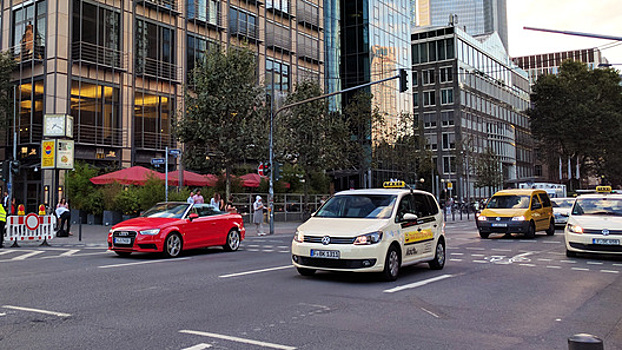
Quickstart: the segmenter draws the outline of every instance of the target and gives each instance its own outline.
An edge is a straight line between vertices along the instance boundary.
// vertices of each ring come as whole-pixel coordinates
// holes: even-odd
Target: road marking
[[[561,269],[561,266],[555,266],[549,265],[547,266],[546,267],[546,268],[553,269]]]
[[[70,256],[78,252],[80,252],[80,250],[77,250],[73,249],[75,250],[70,250],[63,253],[58,256],[65,257]]]
[[[241,276],[254,274],[258,273],[267,272],[286,269],[295,267],[292,265],[285,265],[287,266],[282,266],[263,269],[248,271],[242,272],[223,275],[219,276],[219,278],[224,278],[237,277]]]
[[[452,255],[463,256],[464,254],[465,253],[451,252],[453,253],[449,253]]]
[[[191,258],[189,257],[185,257],[187,258],[178,258],[165,260],[161,260],[145,261],[129,263],[121,264],[105,265],[99,266],[97,267],[101,269],[112,268],[130,266],[157,263],[170,262],[174,262],[178,261],[187,260]]]
[[[471,254],[472,257],[483,257],[486,255],[482,254]]]
[[[277,252],[282,253],[289,253],[289,250],[280,250]]]
[[[252,252],[257,252],[260,250],[258,249],[246,249],[247,251]]]
[[[464,261],[462,259],[454,258],[450,258],[449,261],[456,262],[460,262]]]
[[[622,264],[613,263],[612,265],[615,266],[622,266]]]
[[[603,265],[603,263],[602,262],[598,262],[588,261],[587,264],[590,265]]]
[[[436,318],[440,318],[440,316],[424,308],[422,308],[420,309],[427,313]]]
[[[401,286],[396,287],[391,289],[384,290],[384,293],[393,293],[408,289],[411,289],[423,286],[428,284],[431,283],[443,280],[449,278],[454,277],[455,276],[450,274],[447,274],[443,275],[424,280],[417,282]]]
[[[517,264],[521,266],[533,267],[537,266],[535,264],[525,263],[519,263],[521,264]]]
[[[0,317],[6,316],[6,313],[0,313]]]
[[[555,241],[542,241],[542,243],[549,244],[561,244],[561,242]]]
[[[288,350],[295,350],[296,347],[259,341],[255,340],[236,337],[218,334],[206,332],[199,331],[185,330],[181,330],[178,332],[182,333],[207,337],[221,339],[235,342],[248,344],[277,349]]]
[[[474,264],[475,263],[487,264],[489,262],[485,260],[473,260]]]
[[[55,316],[60,317],[70,317],[73,315],[69,314],[56,312],[38,309],[21,307],[17,306],[7,305],[2,305],[3,308],[16,310],[32,312],[46,314]]]
[[[510,252],[513,250],[509,249],[505,249],[493,248],[490,250],[494,251],[503,252]]]
[[[263,252],[274,252],[274,250],[272,249],[264,249]]]
[[[532,243],[535,241],[531,240],[519,240],[519,242],[524,243]]]
[[[201,350],[206,349],[212,347],[212,345],[210,344],[201,343],[187,348],[181,349],[184,350]]]
[[[32,252],[25,254],[22,255],[17,257],[12,258],[11,260],[24,260],[33,256],[44,253],[43,251],[32,251]]]
[[[590,269],[586,268],[573,267],[570,269],[574,270],[579,271],[590,271]]]
[[[2,251],[1,253],[0,251],[0,255],[3,255],[11,253],[13,251]]]
[[[560,260],[561,263],[569,263],[573,264],[577,263],[577,261],[571,260]]]
[[[485,249],[486,248],[474,247],[466,247],[467,250],[473,250],[484,251]]]
[[[613,273],[618,274],[619,272],[620,271],[610,270],[600,270],[600,272],[607,273]]]
[[[544,262],[551,262],[552,260],[553,259],[543,258],[539,258],[536,260]]]

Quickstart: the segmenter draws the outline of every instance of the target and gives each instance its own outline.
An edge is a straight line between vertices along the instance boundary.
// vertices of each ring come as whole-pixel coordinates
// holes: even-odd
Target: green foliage
[[[180,192],[174,191],[176,190],[170,191],[169,192],[169,201],[175,201],[186,202],[186,201],[189,196],[191,189],[189,188],[183,188]]]
[[[10,124],[8,123],[13,120],[13,97],[14,85],[11,78],[13,70],[15,69],[16,63],[11,54],[11,50],[1,53],[0,54],[0,125],[3,129]]]
[[[84,210],[93,209],[92,202],[89,197],[96,189],[95,185],[89,179],[98,175],[97,169],[91,168],[87,163],[77,162],[74,167],[74,171],[68,171],[65,180],[65,185],[66,197],[72,208],[75,209]]]
[[[115,182],[115,183],[103,185],[101,188],[101,200],[103,204],[104,210],[109,211],[117,211],[115,204],[116,197],[123,191],[123,185]]]
[[[500,167],[500,160],[497,154],[489,147],[485,149],[485,151],[476,158],[474,167],[476,176],[475,187],[481,188],[482,187],[488,187],[492,188],[502,186],[503,180],[502,173]]]
[[[102,199],[103,192],[101,188],[95,188],[83,198],[82,207],[81,209],[85,211],[89,214],[100,215],[104,212],[104,203]]]
[[[165,188],[164,181],[154,177],[147,179],[144,186],[136,186],[134,189],[136,192],[139,199],[139,209],[143,211],[148,209],[155,205],[156,203],[165,201]],[[169,187],[169,194],[171,191],[172,187]]]
[[[115,199],[115,206],[117,210],[121,212],[125,215],[135,215],[139,213],[140,207],[140,200],[137,187],[130,186],[125,188],[125,190],[120,192],[119,194]]]

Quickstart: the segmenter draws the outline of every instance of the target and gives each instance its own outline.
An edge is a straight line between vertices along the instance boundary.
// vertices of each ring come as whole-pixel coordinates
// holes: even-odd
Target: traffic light
[[[19,173],[20,161],[18,160],[14,160],[12,161],[11,162],[11,172],[15,175]]]
[[[405,69],[400,69],[399,72],[399,91],[402,92],[406,92],[408,89],[408,75]]]
[[[271,168],[271,164],[267,162],[265,163],[264,164],[264,169],[263,167],[264,176],[269,177],[270,175]]]
[[[6,183],[7,182],[9,181],[9,173],[10,161],[8,160],[4,160],[2,163],[1,173],[0,176],[2,181]]]
[[[283,164],[276,162],[274,166],[274,180],[277,181],[280,179],[280,174],[281,168]]]

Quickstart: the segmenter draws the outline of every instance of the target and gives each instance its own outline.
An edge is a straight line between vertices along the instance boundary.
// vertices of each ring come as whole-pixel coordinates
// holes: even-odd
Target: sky
[[[622,37],[622,5],[620,0],[507,0],[507,7],[509,39],[509,52],[511,57],[598,47],[610,44],[616,41],[578,37],[567,35],[524,30],[523,26],[549,29],[582,32]],[[617,70],[622,70],[622,40],[619,46],[602,50],[602,54],[612,64],[621,64],[614,66]]]

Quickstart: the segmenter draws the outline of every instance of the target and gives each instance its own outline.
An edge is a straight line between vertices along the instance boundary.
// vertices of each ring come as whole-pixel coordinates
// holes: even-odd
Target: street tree
[[[252,159],[259,159],[267,153],[267,126],[264,107],[265,103],[264,89],[257,84],[257,57],[247,48],[232,47],[225,52],[218,50],[210,51],[194,70],[191,82],[191,88],[187,90],[185,97],[185,115],[178,117],[174,125],[174,130],[178,138],[185,145],[183,160],[185,166],[194,170],[218,172],[225,169],[226,197],[230,195],[232,168],[246,156]]]
[[[503,180],[501,169],[500,158],[490,147],[487,147],[483,153],[479,154],[475,157],[475,162],[474,166],[476,178],[475,187],[479,188],[488,187],[491,194],[494,192],[494,188],[502,186]]]
[[[14,86],[12,82],[11,75],[15,68],[16,64],[9,51],[0,54],[0,124],[5,130],[9,130],[7,127],[13,119],[13,96]]]
[[[342,118],[337,114],[328,112],[325,99],[300,105],[284,111],[277,116],[278,139],[282,140],[279,153],[282,159],[297,166],[302,172],[303,177],[304,207],[306,212],[308,206],[311,178],[311,174],[342,166],[347,160],[348,153],[343,151],[347,144],[343,135],[347,135],[347,128]],[[302,81],[296,85],[295,91],[288,96],[285,105],[322,95],[322,90],[318,83],[313,81]]]

